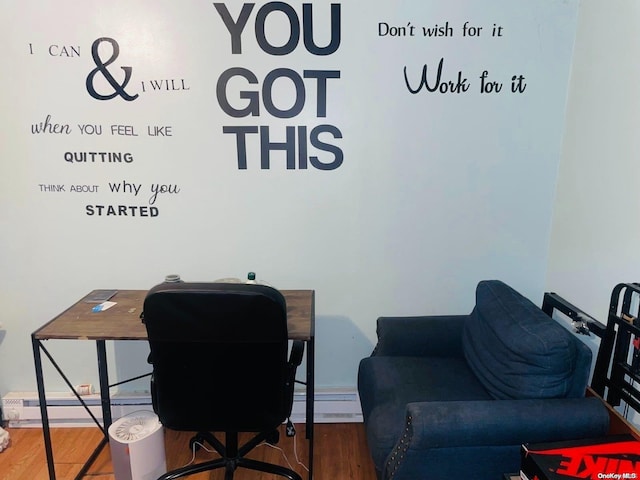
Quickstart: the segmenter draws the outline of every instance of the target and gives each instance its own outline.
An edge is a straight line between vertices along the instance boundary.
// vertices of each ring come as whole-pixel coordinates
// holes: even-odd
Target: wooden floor
[[[345,423],[341,424],[316,424],[315,430],[313,478],[319,480],[375,480],[375,474],[366,443],[364,427],[361,423]],[[0,480],[49,480],[41,428],[9,428],[10,446],[0,454]],[[96,428],[55,428],[51,430],[54,451],[56,480],[73,480],[101,438],[101,432]],[[248,457],[284,465],[288,462],[304,479],[308,479],[308,443],[304,434],[304,425],[296,425],[297,437],[289,438],[282,433],[280,441],[277,445],[282,451],[266,445],[258,446]],[[187,432],[174,432],[167,430],[165,434],[165,443],[167,467],[171,469],[183,466],[192,461],[192,453],[189,449],[188,442],[192,435]],[[115,480],[108,447],[106,447],[85,478],[93,480]],[[268,480],[284,478],[258,472],[239,469],[234,478],[238,480]],[[218,470],[186,477],[192,480],[222,480],[225,472]],[[196,454],[196,462],[216,458],[217,454],[200,449]]]

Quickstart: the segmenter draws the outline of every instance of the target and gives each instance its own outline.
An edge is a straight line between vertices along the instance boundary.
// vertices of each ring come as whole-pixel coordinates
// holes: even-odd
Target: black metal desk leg
[[[101,403],[103,418],[103,423],[105,438],[108,438],[108,429],[112,422],[110,398],[108,374],[106,353],[105,340],[97,340],[96,343],[97,351],[98,367],[100,391]]]
[[[38,341],[32,334],[32,347],[33,351],[36,375],[37,386],[42,424],[45,449],[49,475],[50,480],[55,480],[55,467],[52,448],[46,399],[44,384],[40,346],[41,346],[39,339]]]
[[[312,480],[313,476],[314,437],[314,420],[315,382],[314,375],[315,367],[314,363],[315,355],[315,351],[314,338],[312,337],[307,344],[307,358],[306,401],[306,436],[309,442],[309,480]]]

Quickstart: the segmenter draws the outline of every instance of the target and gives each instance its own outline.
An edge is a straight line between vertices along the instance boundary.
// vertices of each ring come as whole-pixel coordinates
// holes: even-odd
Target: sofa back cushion
[[[493,397],[497,399],[505,399],[582,397],[585,393],[591,364],[591,350],[571,333],[530,301],[501,281],[495,280],[486,280],[479,283],[476,290],[476,304],[464,327],[463,338],[463,347],[465,358],[470,368]]]

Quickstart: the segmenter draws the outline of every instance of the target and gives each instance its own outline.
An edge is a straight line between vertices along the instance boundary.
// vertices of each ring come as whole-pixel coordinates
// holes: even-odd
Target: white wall
[[[638,244],[640,226],[636,220],[640,209],[640,194],[637,181],[640,175],[638,126],[640,122],[640,93],[636,87],[640,78],[638,25],[640,21],[640,4],[633,0],[617,0],[610,2],[583,0],[580,4],[575,51],[573,60],[562,158],[559,171],[547,276],[547,290],[556,292],[606,324],[612,289],[619,283],[637,282],[640,263]],[[586,342],[596,352],[600,341],[592,335]],[[640,424],[638,414],[632,413],[630,419],[636,426]]]
[[[602,321],[606,322],[611,292],[615,285],[622,282],[637,282],[640,268],[640,224],[637,220],[640,209],[640,190],[637,185],[640,174],[640,137],[637,132],[640,121],[640,92],[637,87],[640,76],[638,25],[640,21],[640,4],[633,0],[617,0],[610,2],[583,0],[581,4],[572,69],[562,159],[560,163],[547,275],[547,288],[557,292]]]
[[[268,55],[259,48],[253,29],[257,11],[268,3],[259,2],[250,16],[241,54],[232,53],[229,34],[211,2],[184,3],[165,0],[58,2],[52,7],[33,0],[4,2],[0,27],[5,69],[0,77],[0,225],[3,274],[0,278],[0,319],[6,330],[0,335],[0,392],[35,389],[29,334],[93,288],[149,288],[169,273],[179,273],[186,281],[245,275],[250,270],[278,288],[315,288],[317,303],[317,388],[354,387],[359,360],[370,353],[375,337],[376,316],[469,312],[474,302],[474,287],[480,279],[501,278],[537,302],[544,292],[556,176],[558,169],[578,2],[520,0],[397,2],[342,2],[339,48],[329,56],[312,55],[300,46],[288,55]],[[238,118],[224,112],[215,88],[223,71],[240,66],[255,72],[260,86],[267,73],[276,69],[338,71],[341,78],[327,80],[326,114],[318,109],[318,83],[307,79],[305,107],[292,118],[279,118],[262,105],[257,116]],[[336,127],[320,136],[331,148],[308,145],[309,168],[300,169],[300,149],[294,148],[295,168],[287,169],[282,151],[273,153],[269,170],[260,168],[258,136],[249,136],[247,169],[239,169],[236,139],[223,131],[224,126],[269,126],[272,141],[284,141],[286,126],[314,128],[326,124]],[[49,346],[76,383],[95,382],[95,352],[80,342],[54,342]],[[150,206],[150,185],[164,183],[180,189],[157,198],[158,217],[88,216],[87,205]],[[124,341],[110,348],[117,378],[145,372],[146,346]],[[439,60],[443,59],[443,82],[466,77],[464,93],[409,93],[403,75],[405,66],[412,84],[417,85],[424,65],[433,86]],[[66,162],[65,152],[130,152],[134,162],[118,164]],[[274,45],[285,45],[291,28],[277,11],[265,25],[265,37]],[[287,79],[274,83],[273,102],[283,111],[303,98]],[[316,39],[321,46],[329,40],[329,4],[313,2]],[[31,126],[48,117],[73,129],[69,134],[32,134]],[[247,106],[239,91],[256,88],[237,78],[228,89],[234,108]],[[452,36],[424,38],[421,26],[451,26]],[[383,25],[418,27],[416,35],[385,36]],[[502,83],[501,93],[480,93],[483,70],[489,80]],[[110,192],[109,184],[141,185],[141,194]],[[171,137],[148,136],[148,126],[171,126]],[[101,136],[82,135],[77,124],[102,125]],[[132,126],[138,136],[111,134],[111,124]],[[118,93],[117,85],[136,100],[94,98]],[[97,186],[97,192],[70,193],[71,185]],[[171,90],[149,88],[160,80],[174,80]],[[483,28],[478,36],[463,35],[464,25]],[[522,77],[524,89],[512,93],[512,77]],[[65,185],[65,192],[44,191],[43,185]],[[48,374],[48,388],[56,390],[62,383]],[[241,3],[228,2],[233,18],[237,18]],[[288,2],[298,17],[302,13],[301,1]],[[118,41],[118,57],[112,43],[97,41],[104,36]],[[132,67],[128,84],[122,67]]]

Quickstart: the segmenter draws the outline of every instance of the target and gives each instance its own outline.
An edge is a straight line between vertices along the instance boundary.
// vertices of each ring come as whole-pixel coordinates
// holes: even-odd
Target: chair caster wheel
[[[189,442],[189,447],[191,451],[195,451],[195,452],[199,451],[204,443],[204,438],[200,435],[196,435],[190,439]]]
[[[278,430],[274,430],[268,434],[265,439],[266,442],[272,445],[274,445],[278,443],[279,439],[279,432]]]

